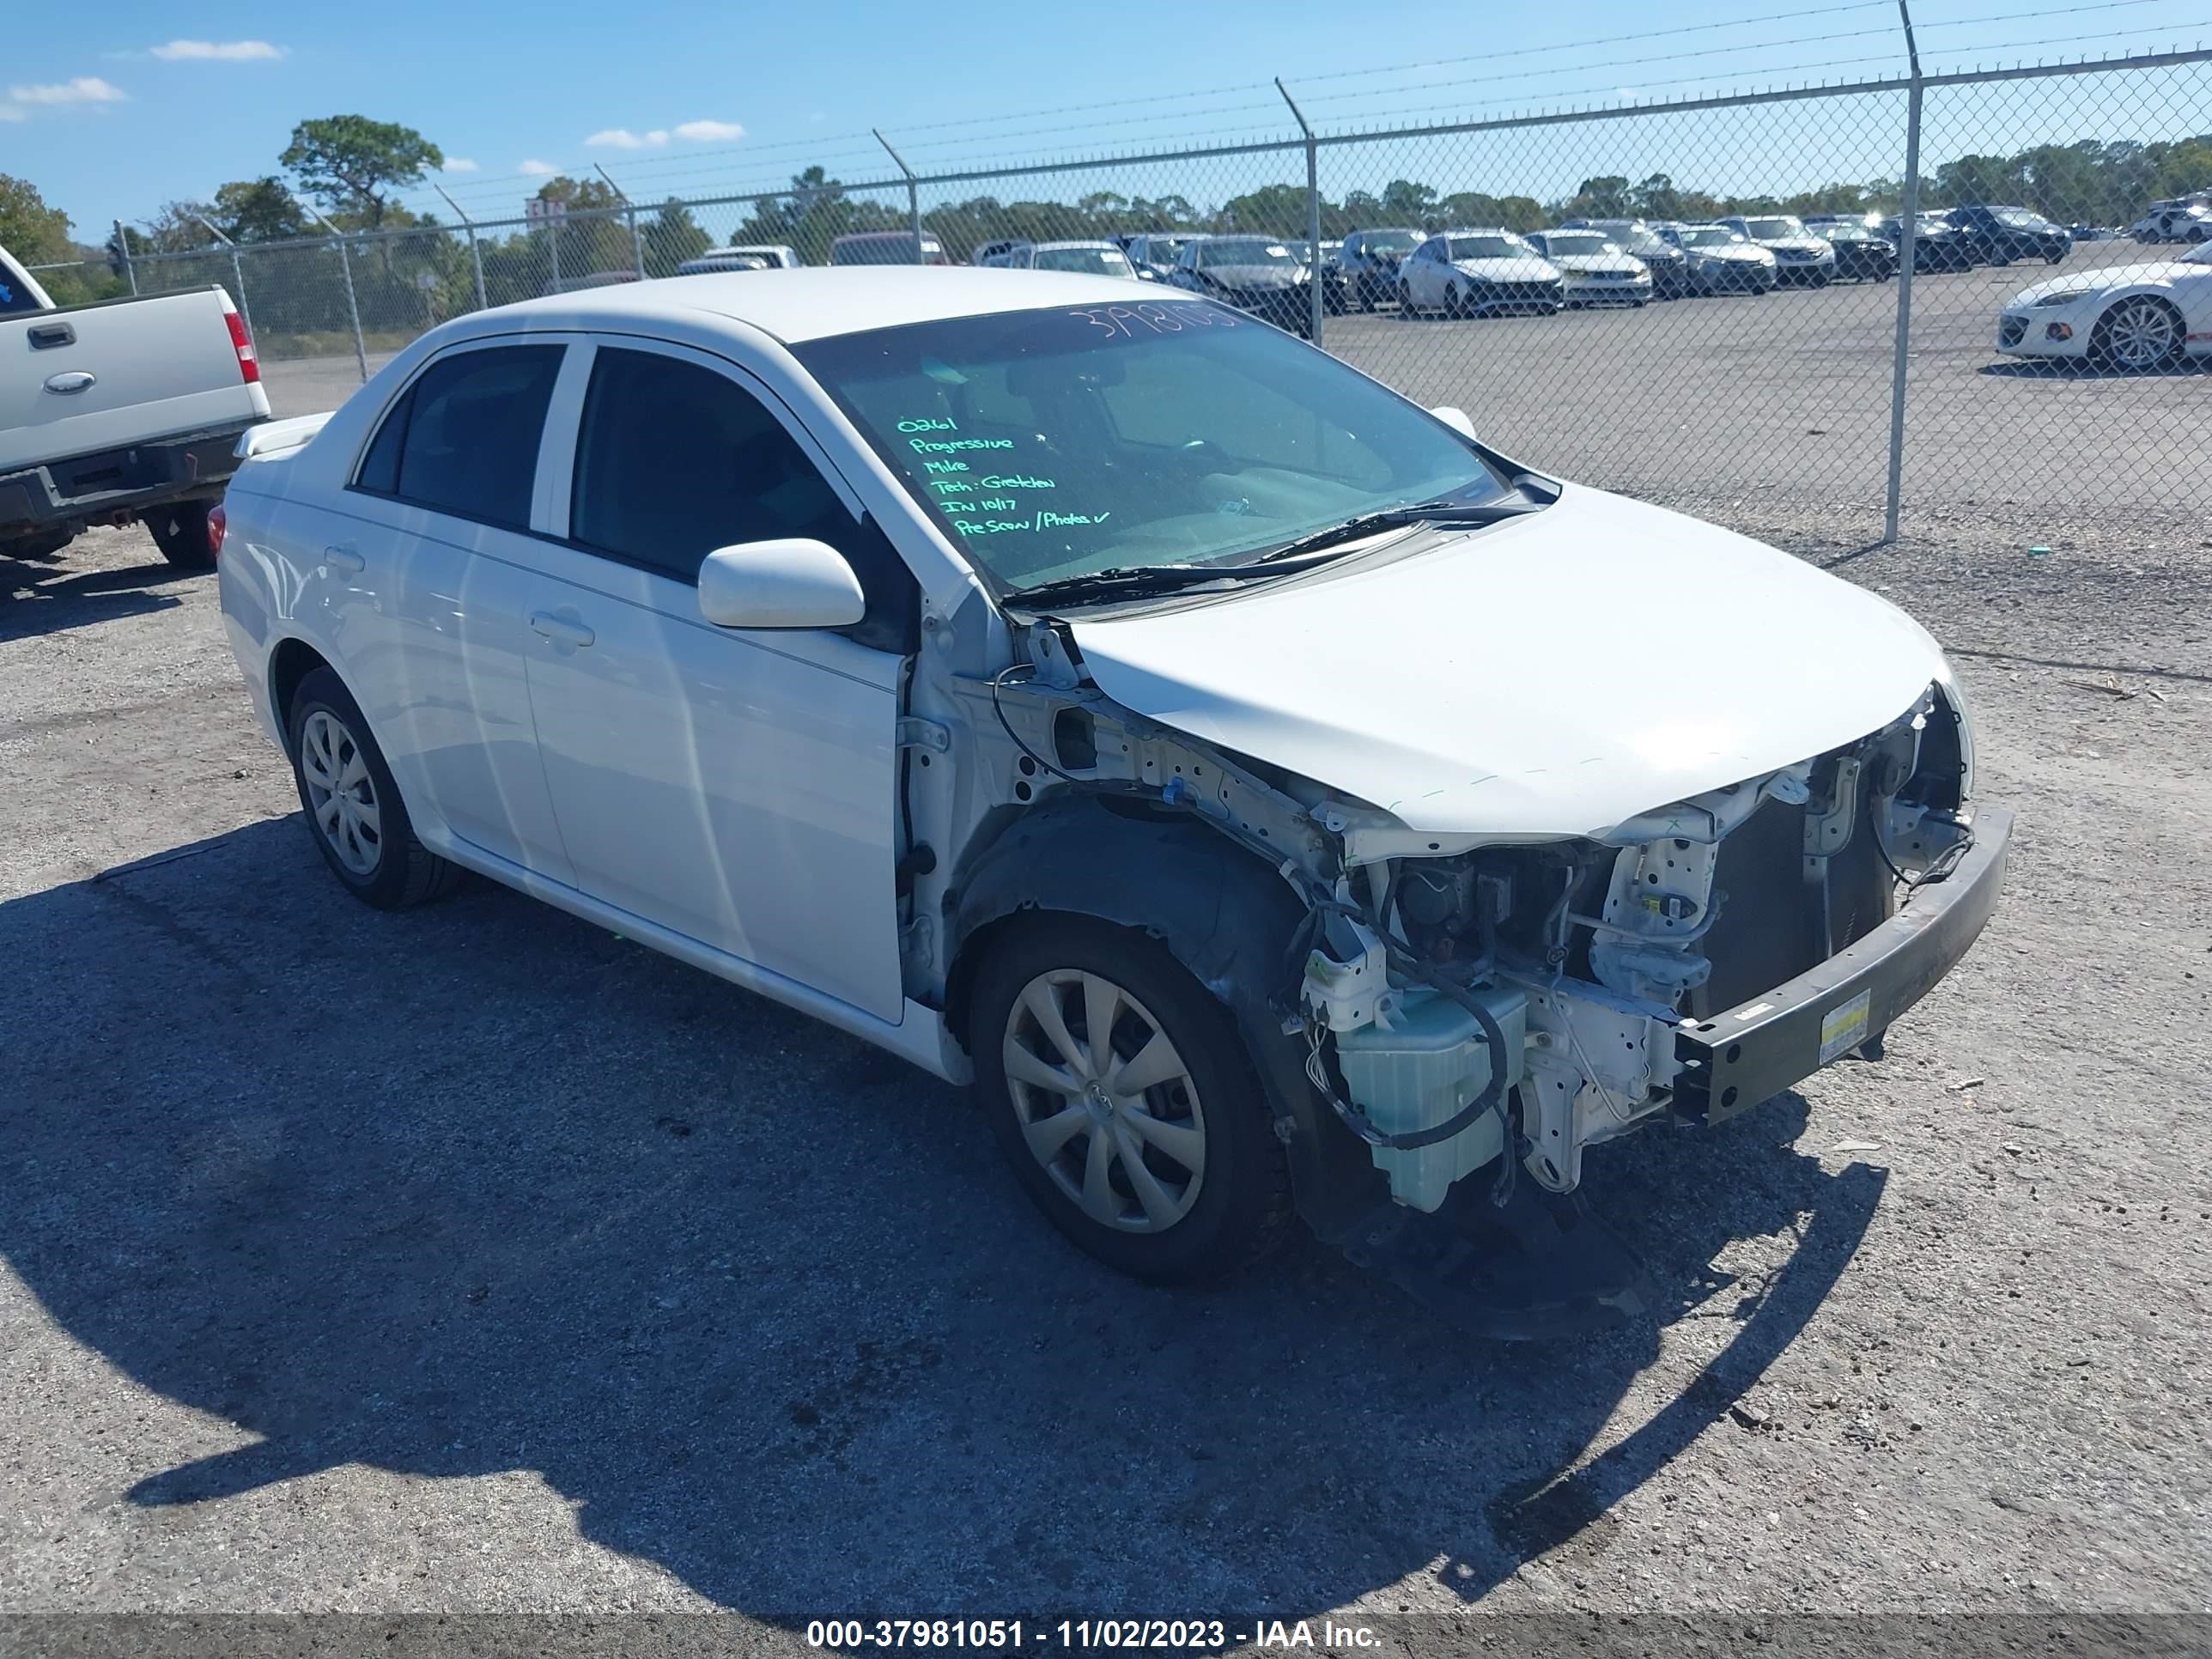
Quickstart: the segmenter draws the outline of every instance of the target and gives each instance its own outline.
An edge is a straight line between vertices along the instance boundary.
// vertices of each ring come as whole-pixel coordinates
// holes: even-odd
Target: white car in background
[[[1563,274],[1565,302],[1569,307],[1625,306],[1641,308],[1653,298],[1654,285],[1651,270],[1641,260],[1629,254],[1600,231],[1565,228],[1530,234],[1526,239],[1534,249]]]
[[[1431,235],[1400,263],[1397,295],[1402,316],[1410,318],[1425,312],[1438,312],[1448,317],[1555,313],[1565,307],[1566,296],[1565,278],[1528,240],[1510,230],[1492,228],[1456,229]]]
[[[1161,280],[1147,269],[1137,267],[1121,246],[1106,240],[1068,240],[1041,242],[1018,242],[989,263],[1006,268],[1111,276],[1153,282]]]
[[[1999,351],[2012,356],[2084,360],[2098,367],[2139,373],[2166,368],[2188,356],[2212,356],[2212,240],[2167,259],[2075,273],[2033,285],[2014,297],[2000,315],[1997,340]]]
[[[1728,216],[1717,222],[1774,256],[1778,283],[1783,285],[1826,286],[1835,278],[1836,261],[1833,247],[1793,216],[1784,215]]]
[[[2212,240],[2212,202],[2201,196],[2154,203],[2146,216],[2129,228],[2128,234],[2144,244],[2171,242],[2200,243]]]
[[[1970,946],[1997,897],[2009,815],[1971,805],[1972,737],[1951,669],[1930,637],[1883,598],[1738,534],[1527,470],[1474,438],[1463,411],[1427,409],[1232,307],[1095,276],[866,268],[694,277],[501,307],[438,325],[403,350],[338,411],[258,433],[229,491],[221,609],[252,708],[294,765],[306,832],[339,884],[379,908],[420,902],[471,870],[894,1052],[945,1079],[973,1080],[1017,1176],[1056,1226],[1103,1261],[1153,1279],[1218,1276],[1261,1253],[1296,1215],[1375,1265],[1437,1263],[1457,1237],[1449,1188],[1529,1248],[1510,1275],[1518,1294],[1560,1246],[1552,1195],[1577,1188],[1584,1147],[1644,1124],[1730,1117],[1881,1036]],[[832,1102],[781,1108],[830,1161],[847,1125]],[[941,1203],[887,1182],[882,1203]],[[344,991],[372,1018],[374,984]]]
[[[1686,279],[1689,292],[1707,296],[1726,293],[1770,293],[1778,284],[1778,260],[1769,250],[1755,246],[1723,224],[1670,226],[1661,228],[1661,234],[1684,252],[1688,263]]]

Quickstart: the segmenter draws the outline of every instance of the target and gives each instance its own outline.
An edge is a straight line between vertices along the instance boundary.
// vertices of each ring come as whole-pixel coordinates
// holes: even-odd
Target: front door
[[[593,897],[890,1022],[902,1012],[894,880],[898,712],[903,658],[831,632],[720,629],[699,617],[695,580],[703,555],[720,546],[780,536],[813,536],[837,545],[857,534],[856,515],[782,420],[732,368],[702,354],[640,343],[597,348],[578,419],[565,543],[540,543],[527,612],[529,693],[545,778],[576,885]]]

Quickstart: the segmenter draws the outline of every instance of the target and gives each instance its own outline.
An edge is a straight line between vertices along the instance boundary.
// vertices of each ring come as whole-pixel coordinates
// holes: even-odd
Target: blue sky
[[[1327,128],[1881,75],[1899,66],[1890,4],[1781,0],[1761,21],[1746,0],[1692,0],[1663,9],[1640,0],[1594,0],[1580,8],[1474,7],[1462,0],[1396,0],[1385,11],[1328,0],[1273,0],[1266,8],[1143,0],[1078,8],[1001,0],[933,5],[902,0],[774,8],[680,1],[385,0],[372,9],[233,0],[218,7],[115,0],[51,27],[13,32],[0,76],[0,170],[26,175],[94,242],[111,218],[143,219],[169,198],[204,197],[222,181],[272,171],[296,120],[350,112],[418,126],[453,159],[441,182],[477,218],[515,214],[542,169],[580,173],[599,161],[638,199],[766,188],[811,161],[849,179],[890,171],[867,129],[881,125],[919,169],[1277,133],[1288,126],[1267,80],[1279,73]],[[1914,10],[1931,69],[2212,42],[2212,0],[1923,0]],[[1864,143],[1777,123],[1705,139],[1731,152],[1703,170],[1714,185],[1723,167],[1826,177],[1885,153],[1890,123],[1866,114]],[[2144,118],[2083,83],[2039,107],[2087,132]],[[1989,117],[1990,147],[2045,137],[2016,107]],[[1585,159],[1559,145],[1522,186],[1545,192]],[[2154,125],[2212,128],[2212,109],[2167,108]],[[2172,96],[2201,103],[2202,75]]]

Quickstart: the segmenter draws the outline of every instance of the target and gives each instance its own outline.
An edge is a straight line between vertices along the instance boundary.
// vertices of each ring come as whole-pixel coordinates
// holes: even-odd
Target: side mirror
[[[1471,419],[1461,407],[1446,405],[1431,408],[1428,412],[1471,441],[1478,437]]]
[[[711,551],[702,561],[696,586],[702,617],[715,626],[747,629],[821,629],[848,626],[863,621],[866,601],[859,580],[844,556],[824,543],[809,538],[781,538],[732,545]]]

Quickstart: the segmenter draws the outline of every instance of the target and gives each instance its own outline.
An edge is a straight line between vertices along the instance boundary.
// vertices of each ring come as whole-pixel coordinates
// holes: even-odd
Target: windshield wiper
[[[1273,565],[1391,529],[1427,524],[1478,526],[1536,511],[1547,503],[1522,495],[1485,503],[1473,503],[1444,500],[1411,504],[1358,515],[1273,549],[1250,563]]]
[[[1286,564],[1269,560],[1228,565],[1175,563],[1146,567],[1115,567],[1066,577],[1020,590],[1008,596],[1007,603],[1015,608],[1031,609],[1054,603],[1077,603],[1095,599],[1138,599],[1193,590],[1213,585],[1231,585],[1242,580],[1279,577],[1295,574],[1304,564]],[[1317,564],[1326,561],[1315,557],[1303,563]]]

